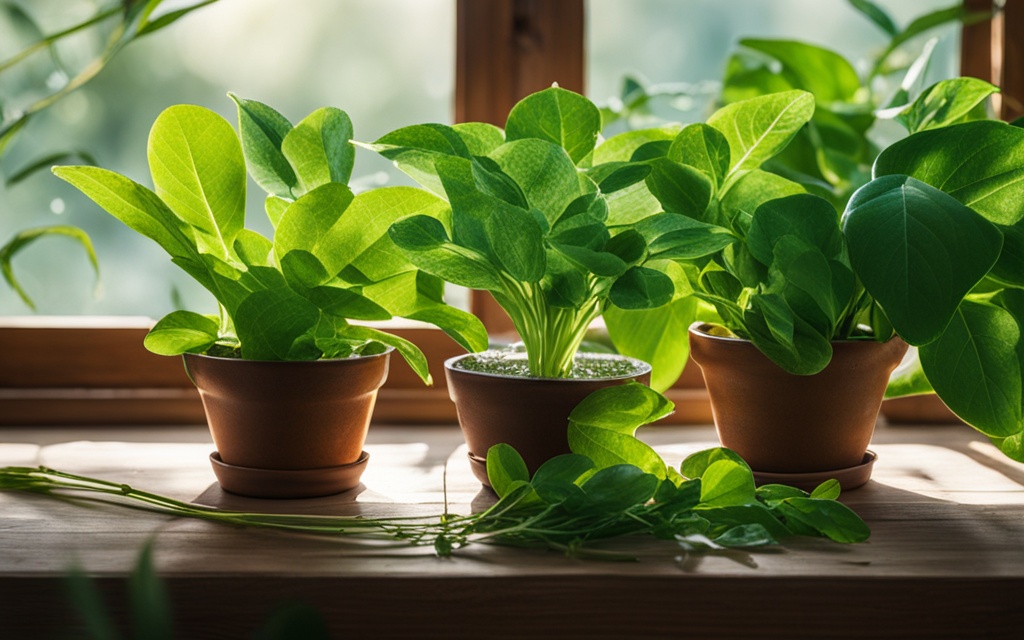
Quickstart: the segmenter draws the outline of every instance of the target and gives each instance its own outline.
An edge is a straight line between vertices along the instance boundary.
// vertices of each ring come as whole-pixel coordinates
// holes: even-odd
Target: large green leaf
[[[451,242],[442,224],[432,217],[420,215],[404,219],[392,225],[388,232],[390,237],[416,267],[441,278],[450,283],[475,289],[500,290],[503,286],[498,270],[481,254]]]
[[[353,135],[353,129],[351,121],[345,112],[333,107],[324,107],[313,112],[296,125],[283,139],[281,149],[295,171],[302,193],[308,192],[322,185],[333,182],[347,185],[353,169],[355,149],[350,142]]]
[[[315,326],[321,314],[316,306],[285,285],[274,288],[255,291],[240,303],[233,316],[243,358],[250,360],[284,360],[299,359],[293,347],[301,337]],[[309,354],[308,359],[315,359],[320,354]]]
[[[360,145],[379,153],[393,162],[400,169],[426,188],[443,197],[445,193],[434,162],[440,157],[453,156],[468,159],[472,156],[466,143],[457,131],[451,127],[439,124],[420,124],[406,127],[390,132],[373,143]]]
[[[429,372],[428,364],[425,355],[415,344],[403,338],[371,327],[356,325],[348,325],[339,331],[341,337],[360,340],[372,340],[395,348],[414,372],[428,385],[432,384],[432,377]]]
[[[292,127],[291,123],[282,115],[270,107],[254,100],[247,100],[229,92],[228,96],[237,104],[239,126],[243,150],[249,173],[257,184],[270,194],[285,198],[291,198],[295,195],[292,190],[298,182],[293,169],[281,149],[282,142]]]
[[[629,269],[614,282],[609,293],[609,298],[613,304],[623,309],[640,309],[658,307],[668,303],[672,298],[674,291],[673,281],[665,274],[650,268],[638,266]]]
[[[658,393],[643,385],[631,382],[598,390],[590,395],[574,409],[569,418],[568,437],[570,448],[573,452],[587,457],[594,461],[599,469],[621,464],[633,465],[661,479],[666,477],[665,465],[660,456],[648,445],[632,437],[640,426],[653,422],[671,413],[674,405]]]
[[[637,130],[624,132],[611,137],[600,144],[594,151],[594,166],[610,162],[629,162],[636,150],[650,142],[669,141],[675,139],[680,130],[679,125],[672,124],[654,128]]]
[[[648,217],[636,224],[634,228],[647,242],[650,259],[666,259],[689,260],[715,254],[736,241],[736,237],[725,228],[697,221],[686,216],[673,213],[663,213]]]
[[[723,134],[711,126],[701,123],[695,123],[683,128],[672,142],[668,154],[669,159],[691,166],[701,171],[709,178],[716,189],[721,186],[729,169],[731,160],[729,142]]]
[[[741,506],[756,503],[754,479],[750,468],[743,464],[727,458],[723,458],[711,463],[701,474],[701,503],[706,506],[715,507]]]
[[[720,213],[732,223],[734,229],[746,227],[757,208],[770,200],[807,192],[805,188],[799,184],[773,173],[754,169],[737,180],[723,197],[720,206]]]
[[[290,205],[279,221],[274,238],[274,250],[279,260],[288,253],[295,250],[304,250],[316,256],[325,255],[331,258],[331,253],[342,248],[335,242],[328,242],[329,232],[353,200],[353,195],[346,185],[335,183],[327,183],[303,195]],[[340,260],[332,258],[332,268]],[[332,269],[327,275],[334,275],[338,271]]]
[[[161,112],[151,129],[148,147],[148,159],[157,195],[183,220],[198,230],[197,239],[199,247],[222,257],[230,256],[233,239],[244,226],[246,182],[246,168],[239,139],[229,123],[213,111],[193,105],[176,105]]]
[[[1004,225],[1012,225],[1024,218],[1024,130],[1004,123],[986,120],[966,123],[917,133],[893,144],[880,154],[875,163],[874,172],[876,176],[895,174],[909,175],[947,193],[991,221]]]
[[[532,283],[539,282],[545,272],[545,251],[543,239],[544,234],[535,217],[528,211],[512,206],[507,206],[502,209],[494,211],[486,220],[485,228],[494,252],[502,267],[517,281]]]
[[[601,126],[601,116],[596,106],[583,96],[558,87],[552,87],[528,96],[516,104],[510,112],[506,124],[506,137],[508,141],[537,138],[556,144],[566,151],[574,164],[579,164],[593,152]]]
[[[783,40],[741,39],[739,45],[758,51],[780,62],[782,76],[795,88],[811,92],[817,101],[826,105],[835,102],[853,102],[862,85],[855,69],[844,57],[830,50],[803,42]]]
[[[987,435],[994,437],[1009,437],[1024,430],[1022,407],[1022,369],[1024,350],[1019,319],[1007,310],[988,303],[965,300],[958,308],[952,320],[938,339],[919,348],[921,364],[930,383],[944,403],[964,420]]]
[[[755,169],[786,146],[791,139],[810,119],[814,110],[814,96],[804,91],[794,90],[757,97],[727,105],[708,118],[707,124],[720,131],[729,142],[731,163],[729,177],[741,171]]]
[[[520,454],[511,445],[500,443],[490,447],[486,455],[486,464],[488,479],[492,488],[499,497],[504,497],[513,486],[513,483],[530,481],[529,471]]]
[[[767,201],[755,210],[746,239],[751,254],[766,266],[774,262],[774,251],[779,240],[785,236],[794,236],[803,240],[829,258],[839,258],[845,255],[845,247],[837,213],[828,201],[810,194],[798,194]]]
[[[893,175],[876,179],[856,192],[851,199],[843,218],[843,229],[848,242],[850,261],[867,290],[881,305],[898,333],[910,344],[923,345],[935,339],[943,332],[963,298],[985,275],[996,261],[1002,242],[1001,234],[993,225],[953,198],[937,189],[911,177]]]
[[[52,168],[55,175],[73,185],[110,214],[138,233],[155,241],[173,258],[199,258],[192,229],[178,218],[157,195],[145,187],[123,176],[102,168],[86,166],[66,166]]]
[[[470,153],[474,156],[485,156],[505,142],[505,135],[503,130],[488,123],[476,122],[457,123],[451,127],[458,133],[465,143]]]

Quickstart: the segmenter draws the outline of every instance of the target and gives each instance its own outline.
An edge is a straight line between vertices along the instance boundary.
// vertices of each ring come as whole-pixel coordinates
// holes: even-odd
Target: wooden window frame
[[[159,424],[205,423],[199,396],[185,374],[180,359],[157,356],[143,349],[142,340],[153,320],[143,318],[0,318],[0,426]],[[503,126],[506,114],[519,98],[554,83],[583,93],[585,74],[585,0],[457,0],[455,121],[483,121]],[[388,328],[419,345],[429,360],[435,386],[426,388],[401,359],[393,357],[390,376],[378,399],[374,418],[377,423],[433,424],[454,422],[456,415],[444,384],[443,361],[462,351],[443,331],[398,323]],[[985,79],[1004,88],[997,104],[999,117],[1008,120],[1021,116],[1024,105],[1024,0],[1006,0],[1002,12],[992,21],[963,28],[960,73]],[[695,366],[687,366],[682,378],[667,394],[677,405],[674,423],[709,423],[712,417],[700,373]],[[948,421],[952,416],[936,398],[927,396],[889,402],[886,411],[892,420],[925,422]],[[472,292],[471,308],[496,337],[513,333],[510,320],[487,293]],[[992,7],[995,0],[964,0],[967,7],[981,10]]]

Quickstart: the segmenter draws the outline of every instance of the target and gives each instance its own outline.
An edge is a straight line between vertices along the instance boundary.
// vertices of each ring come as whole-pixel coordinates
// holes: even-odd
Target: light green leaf
[[[943,128],[919,132],[891,145],[878,156],[874,168],[875,177],[897,174],[908,175],[943,191],[991,221],[1003,225],[1012,225],[1024,218],[1024,169],[1024,129],[999,122],[986,120],[959,124]]]
[[[553,87],[531,94],[516,104],[509,113],[505,128],[507,141],[536,138],[556,144],[566,151],[574,164],[578,165],[593,152],[601,126],[601,116],[596,106],[583,96],[558,87]]]
[[[487,123],[478,122],[457,123],[451,127],[458,133],[465,143],[470,153],[474,156],[486,156],[506,141],[504,131],[498,127]]]
[[[630,131],[618,134],[602,142],[594,151],[594,166],[610,162],[629,162],[636,150],[647,143],[661,141],[672,141],[680,131],[680,126],[676,124],[668,124],[660,127]]]
[[[855,69],[844,57],[827,49],[799,41],[779,40],[742,39],[739,44],[744,47],[758,51],[778,61],[781,66],[780,73],[793,88],[807,91],[814,94],[816,101],[827,106],[834,102],[846,103],[854,101],[862,85]]]
[[[445,196],[445,191],[435,167],[435,161],[440,157],[450,156],[471,159],[471,154],[467,144],[456,130],[448,126],[437,124],[421,124],[402,128],[387,134],[373,143],[360,145],[377,152],[392,161],[400,169],[421,185],[438,195]]]
[[[233,315],[236,330],[243,358],[250,360],[268,360],[272,361],[297,359],[292,348],[301,337],[312,329],[318,322],[320,313],[316,306],[285,285],[253,292],[239,304]]]
[[[294,169],[301,189],[300,193],[307,193],[324,184],[333,183],[347,185],[354,163],[355,149],[350,142],[353,135],[353,127],[348,115],[339,109],[325,106],[313,112],[296,125],[284,138],[281,144],[281,150]]]
[[[682,463],[680,469],[683,476],[690,479],[696,479],[701,478],[709,467],[716,462],[722,460],[726,460],[734,462],[743,466],[747,466],[747,464],[740,455],[728,448],[720,447],[708,449],[699,451],[686,457]]]
[[[738,176],[738,172],[755,169],[784,148],[792,138],[810,119],[814,110],[814,96],[804,91],[786,91],[748,99],[727,105],[708,118],[707,124],[720,131],[729,142],[731,164],[728,177]]]
[[[964,77],[940,81],[924,90],[914,102],[901,112],[899,118],[911,133],[948,126],[969,119],[973,110],[993,94],[999,92],[999,88],[977,78]]]
[[[329,235],[332,228],[351,203],[354,197],[346,185],[335,183],[326,183],[303,195],[290,205],[279,220],[274,239],[274,251],[279,260],[285,255],[294,250],[304,250],[317,257],[324,255],[333,262],[331,271],[326,274],[333,276],[338,272],[334,270],[340,260],[330,254],[341,249],[336,241],[329,241]]]
[[[529,471],[523,459],[517,451],[508,444],[502,443],[491,446],[486,455],[486,464],[488,479],[491,487],[499,497],[504,497],[515,482],[530,482]]]
[[[546,141],[534,139],[512,140],[494,150],[490,156],[497,164],[502,172],[513,180],[525,196],[529,206],[542,212],[550,225],[554,223],[570,203],[581,195],[576,168],[563,149]]]
[[[729,459],[719,459],[708,466],[701,475],[701,504],[709,506],[736,506],[756,503],[754,478],[748,466]]]
[[[429,386],[433,383],[426,358],[422,351],[413,343],[401,337],[369,327],[356,325],[348,325],[339,332],[344,338],[376,341],[395,348],[415,373]]]
[[[157,354],[171,356],[186,353],[203,353],[216,342],[219,336],[219,324],[216,319],[180,309],[164,316],[150,331],[145,338],[144,345],[150,351]]]
[[[33,243],[41,238],[59,236],[68,237],[75,241],[83,248],[97,278],[99,274],[99,268],[97,258],[90,238],[84,231],[76,227],[61,225],[53,225],[26,229],[18,232],[6,243],[0,247],[0,272],[7,283],[30,309],[35,309],[34,303],[15,277],[13,270],[12,261],[17,254]]]
[[[715,254],[736,241],[736,237],[725,228],[697,221],[686,216],[673,213],[663,213],[648,217],[635,225],[636,231],[643,236],[647,243],[650,259],[689,260]]]
[[[801,185],[776,174],[760,170],[753,170],[738,179],[723,197],[720,206],[721,213],[733,224],[733,228],[746,228],[738,221],[745,217],[747,226],[753,214],[761,205],[771,200],[797,194],[806,193],[806,189]]]
[[[151,129],[148,147],[148,158],[157,196],[182,219],[198,231],[197,238],[199,248],[224,258],[229,256],[234,239],[243,227],[245,211],[246,169],[239,139],[229,123],[211,110],[192,105],[175,105],[162,112]]]
[[[841,487],[839,481],[835,479],[829,479],[818,485],[810,494],[810,498],[828,500],[834,500],[838,498],[841,492]]]
[[[993,225],[942,191],[907,176],[892,175],[876,179],[856,192],[851,199],[843,218],[843,227],[849,248],[850,261],[865,287],[883,308],[898,333],[911,345],[924,345],[938,337],[952,318],[965,294],[984,277],[996,260],[1002,243],[1001,233]]]

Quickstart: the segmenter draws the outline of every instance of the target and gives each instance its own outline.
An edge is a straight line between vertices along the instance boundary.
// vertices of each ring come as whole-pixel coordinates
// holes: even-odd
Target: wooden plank
[[[961,30],[960,75],[978,78],[997,85],[999,80],[994,75],[992,50],[993,42],[992,38],[993,24],[990,20],[970,25],[964,25]],[[992,11],[993,0],[964,0],[964,8],[969,12]]]
[[[1024,115],[1024,0],[1006,0],[1002,13],[1002,63],[1001,72],[1002,106],[1000,116],[1003,120],[1012,121]]]

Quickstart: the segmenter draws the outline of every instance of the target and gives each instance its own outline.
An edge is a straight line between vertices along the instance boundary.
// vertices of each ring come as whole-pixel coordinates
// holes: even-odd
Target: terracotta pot
[[[491,446],[502,442],[513,446],[522,456],[532,474],[544,462],[553,457],[570,452],[567,438],[568,416],[583,399],[596,390],[633,381],[649,384],[651,368],[648,364],[632,359],[642,371],[634,375],[596,379],[567,379],[523,377],[479,372],[457,368],[458,362],[475,354],[467,354],[446,360],[445,371],[450,397],[455,402],[459,422],[468,446],[473,473],[485,486],[489,486],[486,470],[486,454]]]
[[[755,471],[777,474],[807,474],[860,467],[868,463],[866,454],[889,376],[899,363],[908,347],[899,337],[883,343],[868,340],[833,342],[833,359],[822,372],[809,376],[789,374],[770,360],[746,340],[708,335],[708,325],[695,325],[689,331],[692,358],[702,369],[711,402],[715,423],[722,445],[738,452]]]
[[[355,487],[367,460],[363,448],[378,390],[387,376],[391,350],[383,354],[338,360],[273,362],[244,360],[188,354],[184,356],[186,369],[199,391],[217,452],[210,458],[223,489],[256,497],[308,497],[336,493]]]

